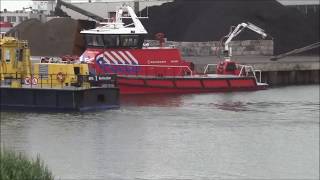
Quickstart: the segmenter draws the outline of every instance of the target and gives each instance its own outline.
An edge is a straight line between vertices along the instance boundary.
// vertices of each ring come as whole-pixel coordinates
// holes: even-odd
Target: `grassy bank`
[[[1,150],[0,159],[0,179],[3,180],[21,180],[25,179],[36,180],[53,180],[54,178],[52,174],[44,164],[38,155],[35,160],[27,158],[25,155],[11,151],[4,149],[6,150]]]

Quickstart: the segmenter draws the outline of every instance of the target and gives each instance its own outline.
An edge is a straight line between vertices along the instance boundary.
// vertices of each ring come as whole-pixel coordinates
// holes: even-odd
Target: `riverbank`
[[[13,180],[30,179],[37,180],[35,179],[48,180],[54,180],[54,177],[51,172],[48,168],[40,158],[39,154],[36,159],[32,159],[28,158],[25,154],[14,152],[16,151],[6,149],[1,147],[0,152],[0,179],[3,180]]]

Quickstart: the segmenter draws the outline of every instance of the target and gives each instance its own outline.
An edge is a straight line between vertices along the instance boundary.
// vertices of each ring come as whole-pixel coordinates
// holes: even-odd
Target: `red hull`
[[[82,58],[91,60],[89,67],[91,74],[108,74],[113,73],[118,75],[118,85],[120,89],[120,94],[146,94],[193,93],[222,92],[231,91],[250,91],[264,89],[268,88],[266,84],[257,84],[255,77],[246,73],[241,74],[241,66],[237,67],[235,63],[230,61],[224,61],[216,67],[218,74],[206,76],[207,75],[195,75],[194,66],[189,62],[182,60],[179,51],[176,49],[159,48],[155,49],[110,49],[106,50],[102,49],[89,49],[83,54]],[[246,69],[244,66],[242,70]],[[228,71],[225,69],[232,69]],[[229,65],[233,65],[231,68]]]
[[[239,77],[217,78],[211,78],[191,77],[187,78],[181,77],[163,77],[159,78],[141,77],[127,77],[120,76],[118,79],[118,83],[120,90],[120,94],[138,94],[175,93],[200,93],[217,92],[240,91],[249,91],[266,89],[268,86],[265,84],[257,84],[255,78],[251,77]]]

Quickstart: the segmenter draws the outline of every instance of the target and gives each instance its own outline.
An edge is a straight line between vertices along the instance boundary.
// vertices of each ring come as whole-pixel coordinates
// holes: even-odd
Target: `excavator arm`
[[[61,10],[61,6],[65,6],[65,7],[70,9],[74,11],[84,15],[93,19],[99,22],[105,21],[104,20],[104,18],[102,17],[85,10],[74,5],[70,3],[68,3],[62,0],[57,0],[56,9]]]
[[[247,28],[261,35],[263,39],[267,37],[267,35],[264,31],[264,30],[253,24],[249,22],[245,23],[238,24],[237,27],[232,30],[232,28],[230,32],[227,36],[224,37],[227,38],[225,42],[223,42],[224,47],[224,51],[226,51],[228,56],[229,57],[230,57],[232,53],[231,51],[231,47],[229,47],[229,44],[232,40],[234,38],[240,34],[245,28]]]
[[[130,16],[132,20],[135,27],[141,32],[145,32],[145,33],[147,32],[139,19],[133,9],[129,6],[125,5],[126,6],[122,6],[128,11],[128,13]]]

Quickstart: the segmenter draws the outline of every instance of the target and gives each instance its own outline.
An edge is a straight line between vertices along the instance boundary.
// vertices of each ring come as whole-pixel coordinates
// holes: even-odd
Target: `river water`
[[[310,86],[295,86],[276,88],[263,91],[161,96],[157,95],[148,96],[122,97],[121,102],[121,108],[116,110],[85,113],[23,113],[1,112],[1,145],[34,157],[39,154],[52,171],[57,179],[230,179],[319,179],[319,85]]]

